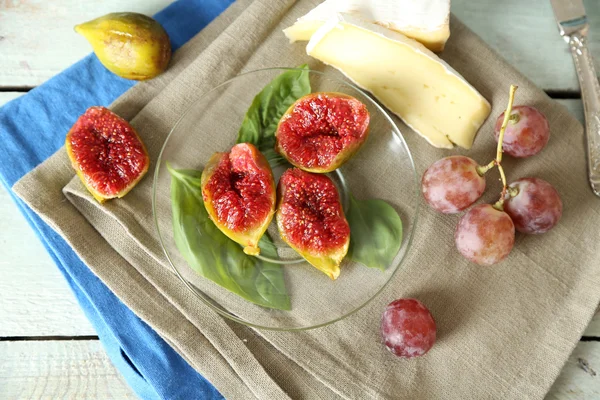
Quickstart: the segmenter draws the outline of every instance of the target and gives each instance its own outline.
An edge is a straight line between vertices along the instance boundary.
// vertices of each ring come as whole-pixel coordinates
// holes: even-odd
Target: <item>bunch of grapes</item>
[[[475,203],[482,195],[486,187],[485,174],[494,167],[498,168],[503,185],[499,200],[494,204],[479,204],[468,210],[459,221],[455,233],[456,247],[463,256],[479,265],[492,265],[501,261],[511,252],[515,239],[515,230],[529,234],[537,234],[546,232],[556,225],[562,214],[562,202],[557,192],[551,184],[539,178],[522,178],[508,185],[501,162],[503,152],[518,158],[533,156],[542,150],[548,142],[550,132],[546,117],[534,108],[527,106],[512,107],[517,86],[511,86],[507,110],[498,118],[494,134],[498,143],[496,158],[486,165],[481,166],[471,158],[463,156],[452,156],[441,159],[430,166],[424,174],[422,180],[422,191],[427,203],[440,212],[450,214],[461,212]],[[434,345],[436,338],[436,324],[428,308],[416,299],[398,299],[388,305],[382,316],[380,328],[383,342],[387,349],[398,357],[409,358],[423,356]]]
[[[486,165],[480,165],[471,158],[463,156],[450,156],[437,161],[428,168],[422,177],[422,192],[427,203],[435,209],[443,213],[458,213],[468,208],[483,195],[486,184],[484,175],[494,167],[498,168],[503,185],[502,192],[498,201],[494,204],[480,204],[469,209],[459,220],[455,233],[456,247],[464,257],[480,265],[493,265],[505,259],[512,250],[515,239],[515,229],[520,232],[530,234],[537,234],[546,232],[556,225],[562,214],[562,202],[556,190],[550,183],[538,178],[522,178],[508,185],[501,162],[503,152],[517,158],[528,157],[536,154],[544,148],[548,141],[550,132],[548,122],[544,115],[534,108],[527,106],[512,107],[517,86],[512,85],[507,110],[498,117],[494,134],[498,143],[496,158]]]

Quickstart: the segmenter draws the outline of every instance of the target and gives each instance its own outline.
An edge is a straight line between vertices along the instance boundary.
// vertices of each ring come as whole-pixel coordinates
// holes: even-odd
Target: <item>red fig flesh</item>
[[[289,108],[280,120],[276,133],[276,151],[286,158],[291,164],[305,171],[324,173],[332,171],[339,167],[356,153],[368,137],[370,116],[367,107],[357,99],[342,93],[324,92],[310,94],[300,98]]]
[[[253,144],[242,143],[234,146],[229,153],[215,153],[208,162],[203,171],[201,179],[202,194],[205,206],[211,219],[224,234],[234,241],[244,246],[244,253],[251,255],[257,255],[261,252],[257,244],[273,218],[275,206],[275,187],[272,172],[266,159]]]
[[[126,121],[105,107],[94,106],[88,109],[76,122],[67,134],[65,144],[67,153],[77,174],[95,199],[101,203],[108,199],[124,197],[142,178],[148,170],[150,159],[143,143],[134,128]]]
[[[350,236],[350,228],[344,214],[337,189],[331,179],[325,175],[306,172],[299,169],[293,168],[286,171],[280,179],[278,189],[279,198],[276,216],[277,223],[282,239],[308,261],[312,265],[326,274],[332,279],[336,279],[340,273],[340,265],[349,248]]]

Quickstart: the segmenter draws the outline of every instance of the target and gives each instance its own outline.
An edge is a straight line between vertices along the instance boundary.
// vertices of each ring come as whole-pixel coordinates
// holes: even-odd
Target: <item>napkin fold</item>
[[[512,254],[501,264],[486,269],[467,262],[454,250],[453,233],[458,217],[438,214],[422,206],[412,248],[390,285],[366,308],[339,322],[319,329],[301,332],[258,331],[220,317],[188,291],[171,270],[163,256],[151,220],[151,180],[146,178],[125,198],[99,206],[74,177],[64,150],[59,151],[13,186],[14,191],[74,248],[75,252],[110,289],[143,320],[148,323],[227,398],[351,398],[538,399],[544,396],[591,318],[600,298],[600,253],[596,252],[600,229],[600,204],[590,191],[586,181],[582,126],[565,110],[500,58],[456,18],[451,20],[452,35],[442,56],[493,104],[492,116],[481,129],[469,156],[482,163],[494,157],[493,124],[506,105],[510,83],[519,85],[517,103],[534,105],[549,118],[552,139],[542,153],[529,159],[505,161],[510,181],[522,176],[538,176],[554,184],[565,203],[562,221],[551,231],[541,236],[518,235]],[[256,0],[238,2],[176,53],[172,67],[157,80],[137,85],[111,105],[114,111],[130,120],[145,142],[154,163],[168,132],[188,106],[202,93],[240,72],[271,66],[319,65],[305,55],[304,43],[290,45],[280,31],[317,4],[314,0],[301,2]],[[431,309],[438,326],[438,342],[426,357],[407,361],[392,357],[379,342],[379,319],[385,304],[398,297],[417,297]],[[396,118],[415,160],[419,175],[432,162],[450,153],[430,146]],[[501,187],[491,175],[483,201],[493,202]]]

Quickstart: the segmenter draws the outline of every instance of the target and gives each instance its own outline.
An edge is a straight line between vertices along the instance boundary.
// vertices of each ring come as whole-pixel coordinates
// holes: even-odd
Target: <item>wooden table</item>
[[[58,398],[121,399],[136,398],[106,356],[94,330],[84,316],[58,270],[5,191],[0,186],[0,399]],[[171,2],[167,0],[113,0],[81,2],[76,0],[5,0],[0,2],[0,105],[23,94],[59,72],[90,52],[90,46],[71,29],[75,24],[112,11],[136,11],[151,15]],[[564,42],[559,38],[548,0],[452,0],[453,12],[514,66],[566,107],[579,119],[583,119],[579,88],[570,55]],[[600,375],[595,375],[586,365],[600,373],[600,315],[596,315],[572,354],[547,399],[600,399]],[[591,49],[600,57],[600,1],[588,0],[586,6],[592,27]]]

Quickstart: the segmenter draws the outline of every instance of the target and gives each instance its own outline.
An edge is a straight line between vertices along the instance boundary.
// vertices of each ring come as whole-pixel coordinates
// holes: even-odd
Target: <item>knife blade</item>
[[[587,45],[587,35],[589,26],[582,0],[550,0],[558,26],[560,34],[569,45],[574,62],[581,90],[581,96],[584,107],[588,172],[588,179],[594,193],[600,197],[600,84],[597,77],[592,56]]]
[[[562,37],[569,36],[575,32],[580,31],[584,31],[587,33],[588,26],[589,27],[585,10],[582,0],[550,0],[559,28]]]

